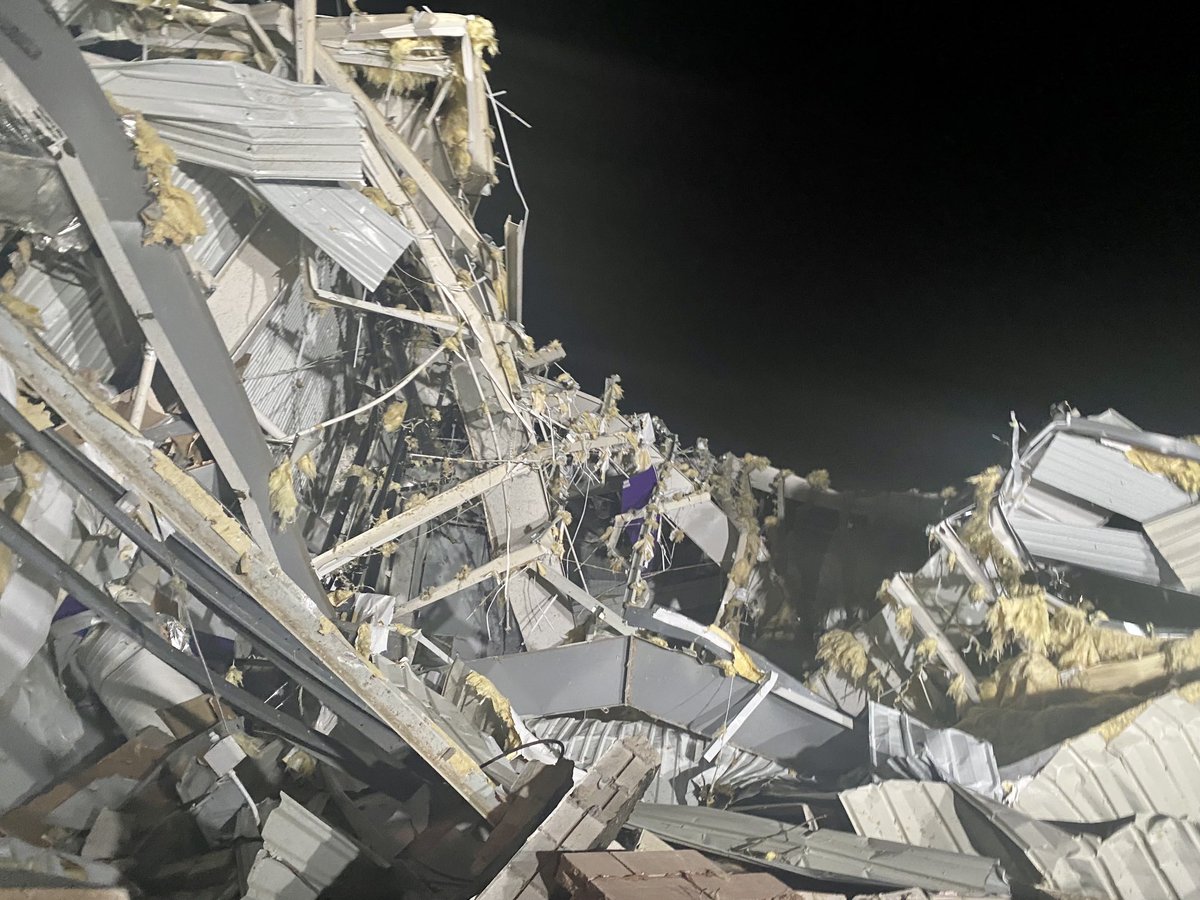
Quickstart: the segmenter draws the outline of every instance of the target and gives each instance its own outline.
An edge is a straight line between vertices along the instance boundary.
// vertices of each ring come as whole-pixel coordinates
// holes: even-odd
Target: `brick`
[[[708,897],[714,900],[794,900],[798,895],[791,891],[786,884],[768,873],[753,872],[719,876],[697,875],[688,876],[689,880]]]
[[[695,885],[680,876],[663,876],[650,878],[630,877],[622,878],[610,877],[602,878],[590,883],[583,891],[574,895],[575,900],[709,900]]]
[[[721,875],[723,871],[700,853],[693,849],[663,851],[633,851],[613,854],[632,874],[649,876],[674,875],[687,873]]]

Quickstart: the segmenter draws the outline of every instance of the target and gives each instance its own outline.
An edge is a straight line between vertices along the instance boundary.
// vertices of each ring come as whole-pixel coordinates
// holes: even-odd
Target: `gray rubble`
[[[487,72],[499,45],[490,21],[431,10],[321,18],[311,0],[246,4],[198,0],[15,0],[0,8],[0,818],[0,899],[50,890],[81,897],[317,898],[378,896],[516,898],[1091,897],[1200,896],[1200,501],[1200,442],[1144,431],[1112,409],[1089,416],[1063,404],[1033,433],[1014,422],[1006,462],[944,492],[842,493],[822,469],[801,477],[754,455],[713,454],[703,439],[689,447],[657,416],[623,411],[620,376],[586,388],[569,375],[564,347],[524,329],[523,222],[483,235],[473,214],[512,165]]]

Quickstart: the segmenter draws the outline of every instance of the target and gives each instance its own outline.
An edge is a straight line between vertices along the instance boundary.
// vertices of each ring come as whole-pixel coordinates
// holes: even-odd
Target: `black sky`
[[[1093,4],[1073,14],[1002,6],[800,5],[771,14],[761,6],[729,6],[710,18],[678,5],[454,2],[440,8],[486,15],[497,24],[502,53],[493,63],[492,86],[533,128],[504,123],[531,215],[526,264],[526,324],[539,343],[557,336],[568,349],[567,368],[592,391],[613,371],[623,375],[627,409],[656,412],[687,440],[705,434],[716,448],[762,453],[799,472],[826,466],[838,487],[941,487],[1008,455],[992,435],[1005,433],[1010,408],[1030,427],[1040,426],[1053,402],[1068,399],[1087,413],[1114,406],[1145,427],[1177,432],[1200,431],[1200,366],[1194,322],[1200,271],[1200,63],[1184,20],[1146,23],[1127,6]],[[520,206],[502,189],[480,212],[489,227]]]

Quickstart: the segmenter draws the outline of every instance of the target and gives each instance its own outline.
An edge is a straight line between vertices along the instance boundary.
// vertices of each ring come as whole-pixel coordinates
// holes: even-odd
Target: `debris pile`
[[[724,898],[1200,895],[1200,612],[1200,442],[1145,432],[1113,411],[1087,417],[1065,405],[1031,438],[1014,421],[1011,457],[958,492],[841,493],[824,469],[803,478],[761,459],[686,445],[656,416],[625,412],[617,375],[591,395],[566,372],[560,343],[539,344],[522,327],[524,224],[509,219],[501,236],[480,233],[472,213],[512,163],[487,73],[497,34],[482,18],[428,11],[318,18],[312,0],[247,5],[204,0],[13,0],[0,11],[0,862],[0,897],[40,887],[102,897]]]

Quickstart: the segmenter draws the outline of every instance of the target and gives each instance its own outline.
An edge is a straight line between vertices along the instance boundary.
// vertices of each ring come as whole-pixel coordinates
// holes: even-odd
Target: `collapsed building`
[[[1088,417],[1065,405],[1032,437],[1014,423],[1010,458],[958,492],[839,493],[822,470],[800,477],[765,460],[686,445],[656,416],[623,412],[617,375],[590,394],[568,374],[558,342],[539,345],[522,327],[522,222],[485,236],[472,214],[509,166],[501,107],[486,79],[497,36],[484,18],[431,12],[318,18],[311,0],[244,5],[216,0],[13,0],[0,15],[0,682],[0,896],[303,898],[323,896],[517,897],[1200,896],[1200,606],[1200,443],[1145,431],[1112,410]]]

